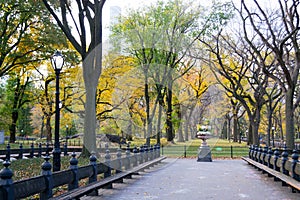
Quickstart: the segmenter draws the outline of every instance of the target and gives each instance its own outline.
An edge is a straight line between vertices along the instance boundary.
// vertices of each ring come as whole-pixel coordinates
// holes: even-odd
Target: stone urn
[[[211,153],[210,147],[207,144],[206,140],[210,138],[211,138],[211,136],[209,132],[205,132],[199,131],[198,133],[197,131],[196,138],[203,140],[199,148],[198,149],[198,157],[197,161],[200,162],[212,162]]]

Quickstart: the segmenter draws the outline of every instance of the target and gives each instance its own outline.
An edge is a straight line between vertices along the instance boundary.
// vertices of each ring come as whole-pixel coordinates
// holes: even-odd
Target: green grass
[[[13,179],[14,181],[19,180],[25,179],[40,175],[41,173],[41,167],[45,159],[41,158],[34,158],[32,159],[27,159],[17,160],[13,161],[9,167],[13,172],[14,174]],[[68,169],[70,165],[69,162],[71,158],[71,157],[67,156],[69,157],[61,157],[61,170],[63,170]],[[90,159],[86,158],[80,158],[79,156],[78,161],[78,166],[83,166],[88,164]],[[49,162],[52,164],[52,157]]]
[[[226,140],[221,140],[216,138],[212,138],[212,139],[207,140],[207,142],[210,147],[213,159],[214,158],[241,158],[239,157],[244,156],[248,155],[249,148],[246,143],[233,143]],[[184,143],[170,144],[163,147],[162,153],[167,156],[177,157],[181,157],[185,156],[185,151],[186,153],[186,157],[197,157],[198,153],[198,149],[201,144],[201,140],[194,140]]]

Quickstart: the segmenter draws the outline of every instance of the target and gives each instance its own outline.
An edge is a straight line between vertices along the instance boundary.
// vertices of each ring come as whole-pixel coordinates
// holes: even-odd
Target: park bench
[[[269,168],[269,167],[257,162],[252,160],[252,159],[244,157],[242,157],[243,160],[247,162],[251,165],[262,171],[263,173],[267,173],[268,175],[268,176],[276,178],[273,180],[278,180],[282,181],[283,184],[281,185],[285,186],[289,185],[292,189],[293,187],[293,192],[295,192],[295,190],[300,191],[300,182],[294,179],[293,178],[282,173],[274,170],[274,169]]]
[[[101,188],[112,188],[112,184],[115,183],[122,183],[124,178],[125,179],[133,177],[131,176],[133,175],[137,175],[144,170],[151,167],[165,159],[166,157],[163,156],[147,162],[146,162],[135,167],[129,170],[120,172],[108,177],[81,187],[74,189],[56,197],[50,199],[53,200],[64,200],[79,199],[84,196],[91,194],[97,195],[97,190]]]
[[[299,182],[300,167],[298,159],[298,155],[295,151],[292,157],[292,161],[288,159],[288,155],[286,149],[284,149],[280,158],[280,154],[277,148],[274,153],[270,148],[269,152],[267,147],[263,148],[251,147],[250,146],[249,157],[242,157],[242,159],[263,173],[267,173],[269,177],[273,177],[275,181],[281,181],[283,186],[289,186],[292,188],[292,192],[300,192],[300,180]]]

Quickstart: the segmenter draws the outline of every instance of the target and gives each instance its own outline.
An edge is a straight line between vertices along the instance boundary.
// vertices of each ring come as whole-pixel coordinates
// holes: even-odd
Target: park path
[[[300,193],[292,193],[289,187],[281,187],[281,182],[274,182],[272,178],[268,177],[241,160],[215,160],[212,162],[198,162],[193,159],[174,159],[168,158],[158,165],[146,171],[141,175],[132,177],[134,179],[127,179],[122,183],[114,184],[114,189],[99,190],[100,195],[97,197],[86,197],[83,199],[100,200],[144,200],[152,199],[167,200],[243,200],[262,200],[300,200]]]

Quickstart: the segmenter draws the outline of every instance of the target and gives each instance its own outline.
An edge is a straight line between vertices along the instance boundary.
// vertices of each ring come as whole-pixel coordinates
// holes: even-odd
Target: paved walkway
[[[268,177],[241,160],[215,160],[212,162],[197,162],[193,159],[167,159],[159,165],[147,171],[140,176],[134,176],[133,179],[127,179],[121,184],[114,184],[114,189],[106,190],[101,189],[99,197],[87,197],[84,199],[125,200],[140,200],[144,199],[175,200],[234,200],[245,200],[243,199],[260,200],[262,199],[267,200],[300,200],[300,193],[292,193],[289,187],[281,187],[281,182],[274,182],[273,179]]]

